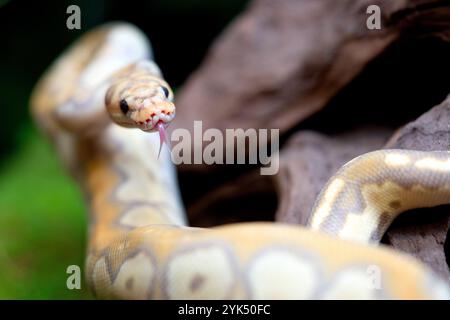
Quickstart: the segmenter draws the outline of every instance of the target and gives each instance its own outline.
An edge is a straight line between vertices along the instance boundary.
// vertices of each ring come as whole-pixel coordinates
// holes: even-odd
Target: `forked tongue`
[[[160,141],[160,145],[158,155],[158,160],[164,143],[166,144],[170,151],[171,148],[170,141],[168,138],[168,136],[164,125],[162,121],[159,121],[156,125],[159,133]]]

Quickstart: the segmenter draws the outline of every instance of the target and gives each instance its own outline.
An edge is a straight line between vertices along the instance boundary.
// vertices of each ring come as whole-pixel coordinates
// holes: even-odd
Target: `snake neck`
[[[124,235],[133,229],[151,225],[185,225],[184,214],[178,190],[176,186],[176,174],[168,153],[162,153],[158,160],[155,140],[159,139],[156,134],[127,129],[112,124],[94,139],[88,139],[80,140],[78,144],[79,164],[81,165],[77,176],[82,184],[90,209],[90,238],[91,248],[100,250],[108,245],[113,239]]]

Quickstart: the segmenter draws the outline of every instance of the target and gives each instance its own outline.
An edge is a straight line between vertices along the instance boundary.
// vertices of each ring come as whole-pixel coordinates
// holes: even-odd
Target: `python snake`
[[[413,258],[387,248],[375,246],[390,223],[399,213],[411,208],[450,203],[450,153],[386,150],[365,154],[350,162],[333,176],[318,198],[308,227],[294,226],[268,222],[242,223],[203,229],[188,227],[176,180],[176,173],[167,151],[158,156],[158,138],[154,131],[164,134],[164,128],[174,117],[173,93],[153,60],[150,44],[138,28],[125,23],[110,23],[86,33],[52,65],[35,87],[30,102],[33,118],[54,144],[65,165],[82,187],[90,210],[89,239],[85,271],[87,283],[98,298],[143,299],[330,299],[415,299],[450,298],[449,287],[427,268]]]

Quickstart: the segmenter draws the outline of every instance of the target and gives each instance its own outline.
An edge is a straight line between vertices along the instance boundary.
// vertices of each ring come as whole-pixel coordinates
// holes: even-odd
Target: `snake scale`
[[[130,24],[118,22],[98,27],[85,34],[52,65],[35,87],[30,102],[32,114],[36,122],[54,144],[64,164],[81,186],[90,210],[89,238],[85,271],[87,282],[97,298],[130,299],[408,299],[450,299],[450,291],[447,284],[410,256],[376,245],[395,216],[408,209],[450,203],[450,153],[395,150],[381,150],[362,155],[343,166],[330,180],[317,199],[308,227],[266,222],[241,223],[202,229],[189,227],[180,198],[174,167],[167,152],[158,153],[159,140],[155,130],[163,136],[165,127],[175,116],[172,91],[153,60],[150,44],[140,30]],[[372,279],[378,279],[379,285],[374,285]]]

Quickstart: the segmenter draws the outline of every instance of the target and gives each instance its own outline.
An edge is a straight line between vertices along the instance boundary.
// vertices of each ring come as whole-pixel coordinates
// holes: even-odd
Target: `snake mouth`
[[[148,132],[151,131],[158,131],[162,126],[165,130],[169,125],[169,122],[166,122],[162,120],[160,120],[150,127],[148,125],[146,129],[145,126],[145,124],[143,130]]]
[[[138,125],[141,130],[148,132],[152,132],[158,130],[158,125],[162,125],[166,128],[174,118],[175,117],[175,113],[165,113],[161,112],[157,114],[153,114],[148,118],[144,120],[146,121],[141,121],[137,122]]]

